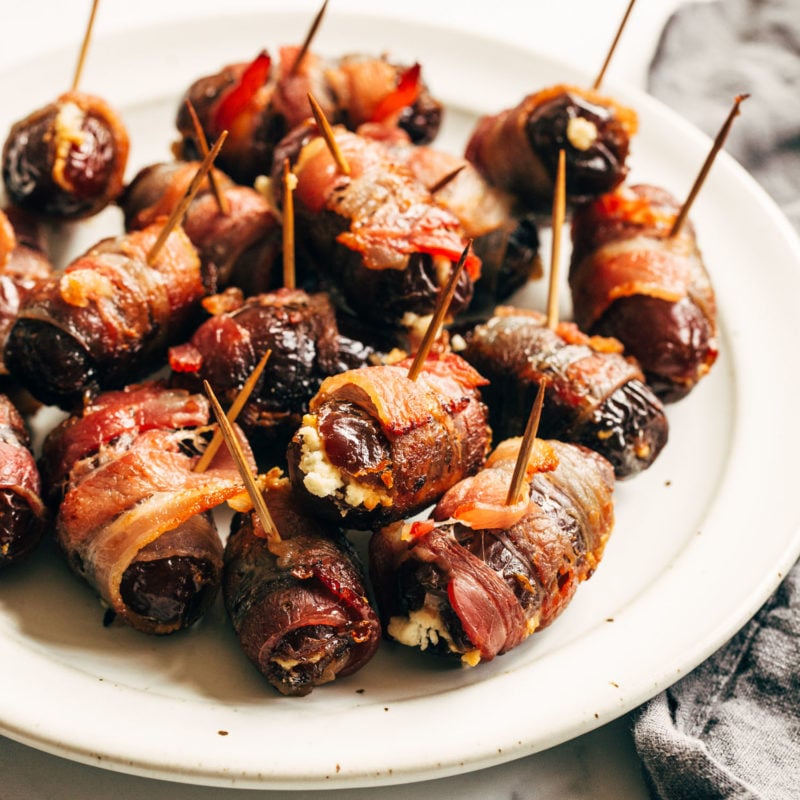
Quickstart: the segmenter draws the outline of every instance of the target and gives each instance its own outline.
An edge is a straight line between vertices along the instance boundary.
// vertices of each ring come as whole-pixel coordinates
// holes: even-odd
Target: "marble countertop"
[[[470,800],[481,798],[557,798],[567,800],[647,797],[625,717],[550,750],[496,767],[433,781],[364,789],[330,790],[323,793],[329,798],[370,798],[374,800],[417,800],[430,797]],[[545,55],[569,62],[593,75],[599,69],[628,0],[565,0],[559,3],[521,3],[504,0],[490,4],[468,0],[403,0],[402,8],[410,16],[534,48]],[[83,765],[36,750],[0,736],[0,773],[3,777],[2,797],[20,799],[79,797],[85,800],[140,798],[145,796],[153,800],[192,800],[241,797],[241,790],[193,786],[139,777]],[[0,72],[54,49],[72,46],[81,35],[90,2],[54,0],[28,0],[24,3],[4,3],[0,13],[0,24],[6,35],[0,53]],[[286,0],[229,0],[224,4],[207,0],[138,0],[134,3],[121,0],[103,0],[94,30],[97,37],[141,27],[218,14],[286,7]],[[647,67],[663,23],[681,0],[641,0],[634,9],[621,44],[607,73],[606,81],[643,88]],[[329,10],[397,13],[397,3],[386,0],[331,0]],[[284,792],[255,790],[252,794],[265,800],[289,795],[299,800],[322,795],[317,791]],[[316,2],[293,2],[292,9],[308,8],[310,18],[319,6]]]

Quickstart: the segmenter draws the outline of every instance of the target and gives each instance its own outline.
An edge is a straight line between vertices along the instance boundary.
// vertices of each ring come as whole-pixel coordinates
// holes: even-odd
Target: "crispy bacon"
[[[352,528],[370,528],[414,514],[437,500],[449,486],[480,468],[487,453],[491,434],[486,424],[486,409],[480,399],[478,388],[485,380],[456,355],[448,354],[429,357],[415,382],[407,378],[410,360],[391,366],[364,367],[327,378],[310,404],[310,411],[288,448],[290,480],[318,513]]]
[[[324,378],[366,364],[373,349],[340,333],[332,306],[326,294],[284,289],[243,299],[240,293],[228,292],[224,296],[207,298],[206,307],[220,306],[221,310],[201,325],[188,343],[170,349],[169,360],[174,373],[173,383],[199,389],[202,379],[208,379],[224,406],[232,403],[264,353],[269,349],[271,353],[264,373],[237,419],[260,456],[283,460],[289,440],[299,426],[311,398],[318,390]]]
[[[488,459],[485,469],[445,493],[427,523],[396,523],[377,532],[370,541],[370,570],[385,630],[399,642],[459,659],[471,666],[510,651],[535,631],[546,627],[564,610],[580,582],[593,575],[613,526],[613,472],[607,461],[587,448],[555,441],[540,444],[534,463],[529,465],[524,500],[512,509],[504,508],[501,497],[510,484],[521,439],[504,440]],[[481,516],[464,515],[465,508],[484,506]]]
[[[291,156],[298,182],[294,194],[298,238],[321,278],[349,310],[378,327],[399,327],[406,313],[421,315],[432,313],[440,288],[445,285],[467,242],[457,217],[435,201],[407,167],[395,159],[386,143],[336,127],[336,141],[351,170],[346,176],[338,168],[322,137],[313,126],[296,130],[281,146],[283,155]],[[480,259],[470,252],[450,308],[453,315],[466,308],[472,296],[473,285],[480,275]]]
[[[231,285],[239,287],[248,295],[266,291],[276,287],[280,274],[273,269],[281,252],[281,226],[276,212],[262,194],[249,187],[236,185],[222,171],[214,170],[215,180],[227,208],[221,210],[208,182],[204,182],[185,214],[182,225],[191,242],[197,249],[202,266],[204,284],[209,291],[219,291]],[[126,231],[139,230],[170,214],[183,197],[200,166],[197,162],[158,163],[143,168],[127,186],[119,202],[124,212]]]
[[[309,515],[301,501],[292,493],[288,481],[275,471],[269,474],[263,496],[281,536],[279,544],[269,544],[255,514],[240,514],[234,520],[225,551],[223,590],[227,610],[245,653],[271,684],[284,695],[301,696],[309,694],[315,687],[352,674],[365,665],[375,653],[381,637],[380,623],[367,598],[363,569],[353,548],[339,530]]]
[[[401,127],[417,143],[431,141],[439,130],[443,106],[431,96],[421,77],[421,68],[417,64],[407,67],[392,64],[386,57],[350,55],[337,59],[326,59],[309,52],[295,68],[300,48],[295,46],[280,47],[278,65],[272,65],[269,55],[262,52],[252,62],[229,65],[216,74],[201,78],[190,86],[185,96],[195,107],[206,135],[213,141],[226,128],[230,135],[218,160],[219,166],[243,184],[252,184],[257,176],[271,174],[274,147],[281,138],[311,115],[308,99],[309,92],[318,100],[329,122],[354,129],[367,121]],[[184,159],[198,156],[191,117],[182,102],[175,124],[183,137],[181,148]]]
[[[552,201],[559,149],[565,150],[567,200],[572,203],[582,202],[612,189],[624,180],[628,170],[626,163],[630,140],[637,130],[637,118],[634,111],[594,91],[567,85],[557,85],[526,96],[516,107],[479,119],[466,148],[466,156],[490,183],[514,194],[525,207],[541,210],[548,208]]]
[[[167,388],[156,382],[98,395],[81,413],[65,420],[48,435],[44,444],[43,469],[48,481],[48,494],[57,505],[56,537],[72,569],[96,590],[104,602],[125,622],[143,632],[165,634],[189,626],[209,607],[219,588],[222,566],[222,544],[208,510],[241,493],[241,477],[224,447],[204,473],[192,471],[206,440],[205,433],[209,412],[205,397]]]
[[[490,411],[490,423],[495,436],[502,439],[523,434],[531,406],[542,382],[548,381],[538,432],[543,436],[584,445],[602,454],[613,464],[617,478],[631,477],[651,465],[666,443],[668,436],[668,423],[662,404],[645,382],[643,373],[635,361],[624,356],[621,343],[616,340],[584,335],[572,322],[560,322],[554,330],[547,327],[545,317],[537,312],[500,306],[493,317],[468,333],[466,349],[460,353],[490,381],[482,393]]]
[[[718,354],[715,295],[691,226],[685,224],[677,236],[669,237],[669,231],[681,205],[666,190],[648,185],[622,187],[577,210],[574,216],[572,229],[573,249],[569,278],[576,321],[582,329],[605,336],[614,336],[624,344],[626,351],[638,360],[650,385],[664,402],[675,401],[686,395],[711,368]]]
[[[120,117],[102,98],[71,90],[13,125],[3,148],[2,165],[3,178],[10,200],[16,205],[34,212],[60,218],[75,219],[87,217],[97,213],[114,200],[122,189],[129,148],[128,134]]]
[[[23,420],[16,408],[7,396],[0,394],[0,569],[19,561],[31,553],[39,543],[45,528],[46,510],[41,497],[41,479],[30,446],[30,439]]]
[[[151,267],[146,257],[161,231],[163,223],[156,223],[143,230],[103,241],[37,286],[21,306],[5,349],[6,365],[20,383],[42,402],[59,405],[67,410],[81,401],[85,392],[118,387],[153,369],[169,344],[184,335],[204,293],[197,252],[181,228],[171,232]]]

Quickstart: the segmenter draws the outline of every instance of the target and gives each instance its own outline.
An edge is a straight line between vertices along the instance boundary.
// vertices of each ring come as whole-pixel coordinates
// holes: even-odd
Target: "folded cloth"
[[[693,672],[632,714],[634,740],[653,796],[662,800],[721,798],[761,798],[772,800],[800,799],[800,561],[755,617],[729,642]],[[721,0],[681,6],[667,23],[652,62],[648,90],[712,136],[719,129],[736,94],[751,93],[725,147],[750,171],[783,209],[789,219],[800,231],[800,0]]]

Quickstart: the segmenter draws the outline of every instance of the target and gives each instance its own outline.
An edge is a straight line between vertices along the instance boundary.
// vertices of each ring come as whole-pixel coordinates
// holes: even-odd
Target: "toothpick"
[[[531,452],[536,439],[536,435],[539,425],[546,387],[549,382],[547,378],[543,378],[539,385],[538,391],[527,422],[506,500],[506,505],[514,505],[518,500],[527,471],[527,467]]]
[[[442,189],[454,179],[459,174],[467,167],[466,162],[448,173],[441,178],[432,186],[427,189],[431,195],[435,194]]]
[[[323,4],[315,17],[303,43],[288,73],[290,77],[295,75],[299,68],[302,60],[308,51],[312,41],[316,34],[321,22],[329,0],[324,0]]]
[[[417,379],[430,349],[438,334],[441,325],[448,310],[453,297],[458,280],[463,269],[472,243],[471,238],[464,249],[444,291],[439,295],[433,317],[427,329],[422,342],[409,369],[408,378],[413,381]]]
[[[552,242],[547,311],[547,327],[554,330],[557,325],[559,316],[559,296],[558,285],[560,274],[561,242],[563,227],[565,219],[566,197],[565,180],[565,150],[561,149],[559,153],[552,211]]]
[[[629,4],[617,31],[611,46],[607,54],[604,62],[599,73],[596,78],[592,88],[598,90],[603,80],[604,76],[628,19],[636,0],[630,0]]]
[[[250,397],[258,381],[271,354],[272,350],[268,348],[237,395],[230,407],[227,414],[228,421],[233,424]],[[209,444],[194,468],[194,472],[201,473],[207,469],[223,442],[223,434],[218,427]]]
[[[281,542],[281,537],[252,474],[238,439],[231,425],[228,421],[208,381],[204,380],[204,388],[208,396],[223,435],[226,444],[237,465],[239,471],[265,533],[269,546]]]
[[[293,189],[296,183],[296,176],[290,171],[289,158],[285,158],[283,168],[283,223],[282,227],[283,243],[283,283],[286,288],[294,289],[296,285],[295,254]]]
[[[85,32],[72,82],[71,91],[76,92],[80,81],[89,44],[99,2],[99,0],[93,0],[89,20]]]
[[[311,93],[307,94],[314,118],[327,145],[329,150],[341,172],[346,175],[350,175],[350,168],[337,143],[330,125],[327,120],[322,109]]]
[[[739,108],[740,104],[751,95],[743,94],[735,97],[733,105],[723,125],[717,135],[710,151],[698,175],[669,232],[669,237],[677,236],[688,216],[689,210],[705,180],[717,155],[722,148],[732,126],[734,119],[740,113]]]
[[[192,120],[195,133],[195,137],[202,157],[208,156],[209,148],[207,139],[193,104],[189,98],[186,98],[185,104]],[[226,198],[221,192],[215,177],[213,169],[210,169],[208,175],[210,186],[219,208],[221,214],[227,216],[230,211],[229,205]]]
[[[209,171],[227,136],[228,132],[224,130],[217,140],[214,146],[205,157],[182,200],[174,209],[147,255],[146,260],[149,265],[153,265],[161,249],[172,231],[183,217],[189,205],[194,198],[203,180]]]

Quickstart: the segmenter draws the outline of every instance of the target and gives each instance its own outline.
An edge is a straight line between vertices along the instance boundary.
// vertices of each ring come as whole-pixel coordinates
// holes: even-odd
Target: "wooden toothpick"
[[[238,393],[227,413],[226,417],[229,422],[233,424],[250,397],[260,377],[271,354],[272,350],[268,348]],[[224,439],[221,430],[217,428],[208,446],[195,466],[194,471],[200,473],[206,470],[216,454]]]
[[[228,421],[208,381],[204,381],[204,387],[209,399],[223,435],[224,440],[236,464],[265,533],[269,545],[275,545],[281,541],[281,537],[252,474],[238,439],[231,425]]]
[[[201,156],[205,158],[209,151],[208,142],[196,111],[190,99],[186,98],[185,104],[192,120],[195,133],[195,137],[198,144]],[[215,177],[213,169],[208,172],[208,177],[211,189],[221,213],[225,216],[229,215],[230,209],[227,199],[221,192]]]
[[[618,28],[616,34],[599,73],[598,74],[593,85],[593,90],[598,90],[604,78],[605,74],[617,45],[620,39],[625,26],[627,22],[635,2],[635,0],[630,0],[628,7]]]
[[[460,174],[466,167],[466,162],[446,174],[430,187],[428,189],[429,193],[432,195],[441,190]]]
[[[189,205],[194,198],[203,180],[209,171],[229,132],[223,131],[212,148],[205,157],[180,203],[174,208],[170,216],[160,232],[155,242],[147,253],[146,261],[151,267],[154,263],[161,249],[172,231],[182,219]]]
[[[518,501],[527,470],[528,463],[539,425],[546,387],[549,382],[547,378],[542,378],[526,426],[506,499],[506,505],[513,505]]]
[[[312,111],[313,115],[323,138],[340,171],[345,175],[350,175],[350,170],[349,164],[341,152],[330,125],[327,120],[321,107],[311,93],[307,95]]]
[[[711,149],[698,175],[669,232],[669,237],[674,237],[678,235],[688,215],[689,211],[703,184],[717,155],[722,148],[732,126],[734,120],[739,113],[740,104],[751,95],[743,94],[735,97],[733,105],[714,141]]]
[[[289,158],[285,158],[283,168],[283,222],[282,227],[283,259],[283,284],[286,288],[294,289],[296,285],[294,221],[294,210],[293,193],[296,182],[296,176],[290,171]]]
[[[326,9],[328,4],[328,0],[324,0],[323,4],[315,17],[303,43],[288,73],[290,77],[295,75],[299,68],[304,57],[308,51],[313,40],[319,28]]]
[[[81,48],[79,54],[77,64],[75,69],[71,86],[71,91],[77,91],[84,65],[95,20],[97,9],[99,4],[99,0],[93,0],[88,23],[85,31]]]
[[[417,379],[430,349],[437,336],[442,323],[451,303],[459,277],[464,268],[468,254],[472,244],[471,238],[464,249],[444,291],[439,295],[433,317],[426,331],[421,344],[416,354],[408,373],[409,379],[413,381]]]
[[[547,311],[547,327],[554,330],[557,325],[559,317],[559,294],[558,287],[560,275],[561,241],[566,210],[565,165],[565,150],[561,149],[559,154],[552,212],[552,242]]]

